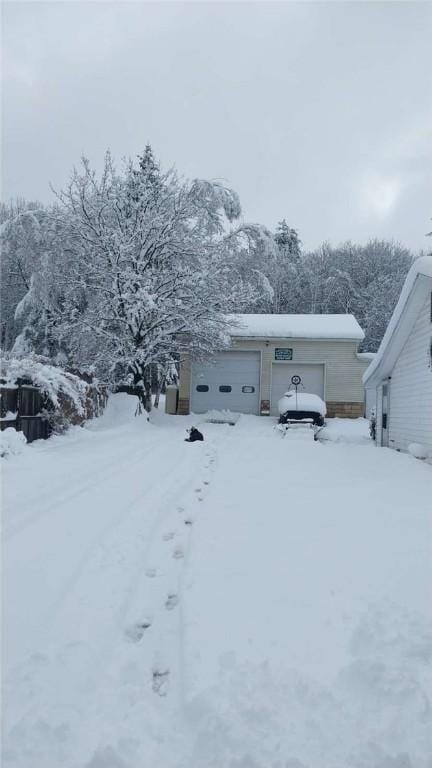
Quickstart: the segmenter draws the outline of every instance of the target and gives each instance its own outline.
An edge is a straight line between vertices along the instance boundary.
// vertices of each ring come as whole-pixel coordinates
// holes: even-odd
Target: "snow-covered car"
[[[278,402],[279,420],[279,424],[286,424],[292,421],[311,423],[317,426],[323,426],[326,413],[326,404],[320,397],[314,394],[302,392],[287,391]]]

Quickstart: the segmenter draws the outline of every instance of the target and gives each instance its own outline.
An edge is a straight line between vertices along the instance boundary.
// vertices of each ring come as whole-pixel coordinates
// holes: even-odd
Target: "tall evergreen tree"
[[[282,254],[287,257],[291,261],[298,262],[300,258],[301,248],[301,243],[297,231],[289,226],[284,218],[278,225],[275,235],[275,240]]]
[[[146,144],[144,152],[142,155],[138,155],[139,171],[135,171],[135,173],[141,173],[146,179],[147,177],[149,183],[156,185],[161,183],[161,173],[159,164],[156,162],[153,151],[150,144]]]

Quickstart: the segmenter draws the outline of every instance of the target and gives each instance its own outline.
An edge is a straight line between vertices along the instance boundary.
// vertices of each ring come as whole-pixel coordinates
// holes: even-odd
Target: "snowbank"
[[[17,417],[17,412],[15,412],[7,411],[5,415],[5,416],[0,418],[0,422],[4,422],[15,421]]]
[[[418,459],[422,459],[423,460],[429,458],[429,451],[427,447],[422,444],[418,443],[412,443],[408,445],[408,452],[413,456]]]
[[[300,392],[296,395],[295,391],[287,391],[278,402],[278,409],[280,414],[283,414],[290,410],[306,411],[318,413],[324,418],[326,414],[326,404],[320,397],[314,394]]]
[[[104,427],[117,425],[128,422],[135,418],[139,410],[140,402],[137,396],[124,393],[116,393],[109,396],[103,416],[99,420],[100,426]]]
[[[320,430],[319,437],[320,440],[338,443],[348,443],[362,445],[374,446],[369,434],[369,421],[364,418],[351,419],[337,418],[326,419],[326,425]]]
[[[27,441],[22,431],[16,431],[14,428],[10,427],[0,433],[0,457],[6,457],[10,455],[16,455],[21,453]]]
[[[219,411],[214,409],[207,412],[204,416],[204,421],[210,423],[219,423],[236,424],[240,417],[240,413],[234,413],[227,409],[224,409]]]

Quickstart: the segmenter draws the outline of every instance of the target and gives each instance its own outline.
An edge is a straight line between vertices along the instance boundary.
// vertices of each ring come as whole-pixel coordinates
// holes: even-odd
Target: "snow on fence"
[[[0,380],[0,431],[13,427],[16,431],[22,431],[28,443],[40,439],[46,439],[54,432],[63,431],[71,424],[79,424],[102,413],[107,401],[107,389],[93,380],[91,376],[77,372],[65,371],[52,365],[44,358],[34,356],[20,360],[8,358],[3,361],[3,368]]]

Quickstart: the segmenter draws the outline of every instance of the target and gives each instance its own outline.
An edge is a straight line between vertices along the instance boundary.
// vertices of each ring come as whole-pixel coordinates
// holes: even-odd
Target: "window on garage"
[[[223,385],[219,386],[219,392],[224,393],[228,393],[232,391],[232,387],[228,385]]]
[[[208,392],[209,390],[209,386],[207,385],[197,385],[196,387],[196,391],[201,392]]]
[[[242,393],[250,394],[255,392],[255,387],[253,386],[243,386],[242,389]]]

